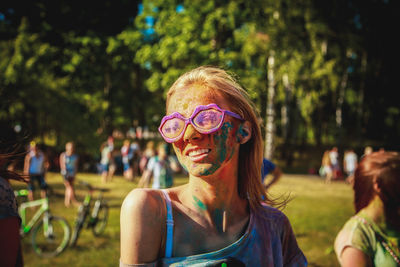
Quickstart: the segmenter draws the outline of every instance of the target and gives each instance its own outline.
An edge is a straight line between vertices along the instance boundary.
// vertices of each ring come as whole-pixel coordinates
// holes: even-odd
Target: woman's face
[[[217,131],[211,134],[202,134],[195,130],[191,124],[188,125],[181,139],[173,143],[174,150],[182,166],[192,175],[199,177],[212,175],[223,170],[225,168],[238,168],[233,159],[238,157],[239,150],[238,133],[238,129],[240,125],[240,121],[226,114],[221,128]],[[190,117],[197,106],[213,103],[217,104],[221,108],[227,110],[232,110],[227,102],[220,95],[210,96],[210,89],[195,84],[185,88],[177,90],[170,98],[167,110],[167,115],[177,112],[187,118]]]

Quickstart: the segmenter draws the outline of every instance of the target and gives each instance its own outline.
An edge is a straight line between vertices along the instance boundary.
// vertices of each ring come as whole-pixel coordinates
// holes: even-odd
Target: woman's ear
[[[251,126],[250,122],[246,121],[242,123],[239,126],[237,133],[237,141],[241,144],[243,144],[250,140],[251,136]]]
[[[373,181],[373,185],[374,191],[378,194],[382,193],[381,192],[381,189],[377,181],[376,180],[375,178]]]

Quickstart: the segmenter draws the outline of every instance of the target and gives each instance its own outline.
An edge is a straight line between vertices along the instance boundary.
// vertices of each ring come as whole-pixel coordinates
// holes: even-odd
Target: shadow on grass
[[[309,261],[308,266],[313,267],[322,267],[324,266],[316,263],[310,262]]]
[[[102,249],[107,248],[110,244],[112,242],[109,242],[111,236],[106,234],[100,237],[93,237],[92,241],[91,239],[89,244],[87,241],[90,239],[86,239],[79,243],[79,240],[78,240],[76,245],[72,247],[70,246],[66,249],[71,250],[75,250],[81,252],[86,251],[90,251],[94,249]]]
[[[302,233],[296,233],[296,238],[298,238],[307,237],[311,235],[304,232]]]
[[[113,204],[108,203],[109,208],[112,209],[120,209],[121,208],[121,204],[119,203],[111,203]]]

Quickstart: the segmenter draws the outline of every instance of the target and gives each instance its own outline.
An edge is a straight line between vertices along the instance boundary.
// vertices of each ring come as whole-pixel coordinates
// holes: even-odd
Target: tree
[[[164,111],[164,94],[180,74],[199,65],[215,65],[236,73],[240,82],[248,91],[261,117],[267,122],[267,100],[270,106],[268,114],[273,116],[272,144],[276,147],[285,146],[275,155],[269,152],[268,157],[290,158],[298,146],[340,144],[362,146],[366,141],[382,146],[396,143],[400,130],[400,110],[394,91],[396,78],[393,55],[394,43],[391,39],[394,22],[394,1],[381,1],[337,0],[327,3],[319,1],[258,0],[212,1],[145,0],[140,5],[138,1],[100,1],[93,9],[90,3],[79,1],[20,1],[1,2],[0,11],[0,125],[20,137],[39,138],[60,147],[68,140],[75,140],[93,154],[97,153],[99,143],[114,130],[126,131],[137,125],[145,125],[155,130]],[[268,67],[268,60],[274,55],[274,69]],[[274,81],[268,79],[268,71],[273,71]],[[268,90],[274,93],[273,101],[268,95]]]

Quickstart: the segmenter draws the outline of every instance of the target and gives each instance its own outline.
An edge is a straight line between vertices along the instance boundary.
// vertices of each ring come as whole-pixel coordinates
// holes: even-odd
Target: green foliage
[[[392,16],[386,13],[392,9],[392,1],[377,4],[371,1],[349,5],[342,1],[333,1],[323,5],[317,1],[258,0],[212,1],[143,0],[143,10],[138,11],[138,1],[100,2],[95,15],[74,2],[62,1],[56,6],[44,0],[25,2],[26,10],[34,10],[28,14],[16,4],[10,9],[0,9],[4,19],[0,20],[0,71],[0,122],[11,128],[18,124],[22,127],[21,136],[42,137],[55,132],[57,145],[61,147],[66,140],[79,140],[88,150],[95,151],[102,140],[115,129],[127,131],[134,121],[155,131],[158,122],[153,119],[164,114],[165,93],[179,75],[190,69],[202,65],[217,65],[235,73],[240,77],[239,81],[248,91],[264,118],[267,96],[267,59],[274,53],[276,134],[280,142],[295,144],[310,144],[351,139],[361,142],[372,139],[390,144],[399,134],[397,104],[389,91],[395,72],[384,63],[390,63],[391,57],[385,48],[392,42],[387,42],[384,34]],[[342,110],[343,124],[337,126],[335,116],[337,108]],[[385,16],[368,16],[371,7]],[[344,84],[344,103],[339,105],[340,90]],[[384,129],[386,134],[382,137],[375,129]],[[283,107],[288,111],[287,118],[280,111]],[[288,125],[282,124],[288,119]]]

